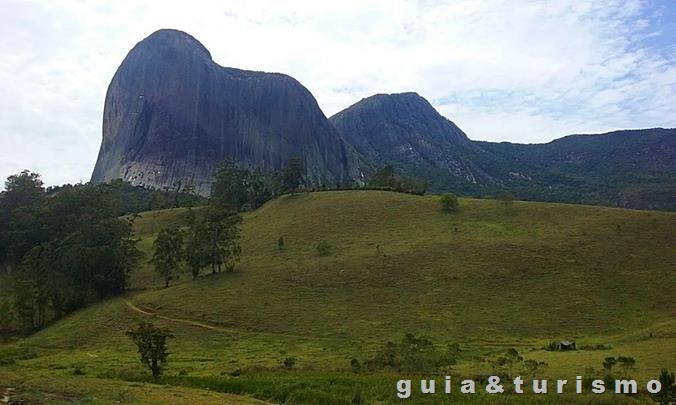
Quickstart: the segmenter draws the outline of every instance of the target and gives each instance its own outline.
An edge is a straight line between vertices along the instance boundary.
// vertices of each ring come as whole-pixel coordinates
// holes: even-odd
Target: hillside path
[[[193,320],[176,318],[169,317],[146,311],[136,306],[131,302],[129,300],[123,299],[126,305],[132,310],[141,314],[151,316],[170,321],[182,323],[206,329],[216,331],[231,333],[231,330],[207,324]]]

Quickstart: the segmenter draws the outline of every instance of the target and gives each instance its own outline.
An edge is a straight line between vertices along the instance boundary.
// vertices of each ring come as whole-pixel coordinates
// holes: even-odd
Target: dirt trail
[[[14,389],[12,388],[6,388],[3,393],[3,395],[1,399],[0,398],[0,403],[9,404],[11,400],[11,395],[14,391]]]
[[[291,337],[306,340],[320,340],[333,341],[333,338],[301,335],[296,334],[284,333],[258,332],[250,332],[236,331],[228,328],[215,326],[194,320],[169,317],[144,310],[136,306],[127,299],[123,299],[128,308],[138,313],[174,322],[182,323],[214,331],[229,333],[234,338],[235,334],[246,335],[260,335],[277,336],[282,335],[286,337]]]
[[[225,328],[215,326],[192,320],[175,318],[165,316],[146,311],[139,308],[129,301],[125,299],[124,302],[130,309],[134,311],[145,315],[152,316],[169,321],[182,323],[206,329],[216,331],[231,333],[232,331]]]

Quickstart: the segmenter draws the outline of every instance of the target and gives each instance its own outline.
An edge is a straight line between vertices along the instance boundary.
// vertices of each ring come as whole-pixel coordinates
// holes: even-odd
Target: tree
[[[209,207],[206,214],[203,225],[204,229],[204,235],[208,244],[209,259],[209,263],[212,267],[212,273],[221,272],[221,266],[225,263],[227,270],[232,271],[241,253],[241,248],[239,244],[240,230],[239,226],[242,221],[242,217],[236,212]]]
[[[504,356],[497,359],[499,365],[506,367],[510,375],[512,374],[513,365],[519,363],[523,361],[523,357],[519,355],[518,351],[513,348],[509,348],[506,352]]]
[[[457,197],[451,193],[444,193],[440,198],[440,202],[442,209],[447,212],[453,212],[458,210],[459,204]]]
[[[371,178],[368,184],[372,187],[381,188],[387,190],[412,194],[421,195],[425,194],[427,187],[427,182],[423,180],[398,175],[394,174],[393,166],[387,165],[376,172]]]
[[[323,240],[319,241],[316,247],[317,253],[321,256],[326,256],[330,254],[331,252],[332,246],[326,240]]]
[[[3,206],[10,210],[21,207],[34,205],[42,200],[45,195],[44,185],[41,179],[41,175],[37,173],[28,170],[24,170],[16,175],[12,175],[8,177],[5,183],[5,190],[2,195]]]
[[[395,179],[394,172],[392,166],[386,165],[379,170],[374,174],[369,182],[369,185],[377,187],[394,187]]]
[[[18,174],[9,176],[5,183],[5,191],[0,193],[0,260],[20,261],[23,255],[36,245],[43,242],[45,238],[39,222],[40,216],[39,208],[44,200],[46,194],[40,174],[25,170]]]
[[[151,323],[142,322],[135,328],[129,329],[125,334],[136,344],[141,363],[147,366],[151,370],[154,381],[157,381],[161,375],[163,370],[163,366],[166,362],[169,354],[167,351],[167,339],[174,337],[171,330],[164,328],[157,328]]]
[[[617,362],[622,370],[623,374],[623,377],[629,377],[629,372],[634,368],[635,364],[635,359],[632,357],[619,356],[617,359]]]
[[[179,265],[183,257],[184,249],[183,233],[177,226],[171,226],[161,230],[153,244],[154,253],[151,262],[154,266],[155,270],[165,280],[165,288],[169,286],[169,282],[173,279],[178,270]]]
[[[0,298],[0,337],[4,342],[9,335],[14,321],[14,314],[11,302],[5,298]]]
[[[616,365],[617,361],[614,357],[606,357],[603,362],[602,365],[605,370],[606,370],[607,374],[611,375],[612,373],[612,368]]]
[[[304,178],[305,168],[302,159],[298,158],[291,158],[282,169],[282,183],[284,192],[290,192],[292,195],[297,192],[300,186],[304,184]]]
[[[511,193],[507,192],[504,192],[498,196],[498,200],[505,208],[509,208],[513,205],[514,197]]]
[[[192,216],[192,221],[189,222],[189,235],[185,249],[185,260],[191,272],[192,278],[195,279],[199,276],[200,271],[209,264],[210,257],[209,250],[209,245],[207,231],[204,220],[199,220],[195,217],[193,212],[189,211],[194,215],[189,216],[189,220]]]
[[[233,160],[227,160],[219,169],[212,184],[211,193],[211,202],[216,205],[222,208],[231,210],[240,211],[247,206],[251,209],[255,209],[271,198],[271,192],[264,176],[258,171],[253,172],[245,168],[241,168]]]
[[[658,379],[661,385],[661,391],[657,395],[658,399],[660,400],[660,404],[670,404],[676,397],[676,388],[675,384],[676,380],[674,373],[670,373],[667,369],[662,369]]]
[[[227,209],[239,211],[244,203],[247,202],[249,196],[247,186],[249,174],[248,170],[238,167],[233,160],[226,160],[218,170],[214,178],[211,189],[211,200],[212,204],[216,204],[220,207]]]
[[[285,243],[284,238],[281,236],[280,236],[277,243],[278,249],[280,251],[284,249]]]

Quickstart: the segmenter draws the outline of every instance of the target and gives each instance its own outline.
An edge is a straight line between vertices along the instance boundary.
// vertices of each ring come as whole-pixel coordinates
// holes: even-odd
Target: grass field
[[[348,403],[360,394],[366,402],[396,402],[395,382],[402,377],[393,372],[351,372],[350,361],[353,357],[363,363],[388,341],[400,341],[405,333],[426,336],[439,347],[458,342],[461,349],[457,364],[446,372],[460,379],[496,373],[495,359],[513,346],[525,358],[548,363],[537,375],[554,380],[598,373],[606,356],[633,356],[637,364],[630,374],[643,385],[663,368],[676,368],[676,214],[573,205],[518,202],[508,209],[491,200],[461,199],[458,213],[443,213],[436,197],[371,191],[310,193],[282,197],[244,216],[242,258],[234,273],[206,274],[193,282],[186,273],[167,290],[148,265],[132,277],[132,293],[79,311],[28,338],[0,346],[0,377],[14,387],[24,385],[38,391],[55,381],[84,398],[94,398],[98,388],[107,392],[93,402],[106,401],[126,389],[139,400],[147,388],[162,403],[172,393],[161,386],[141,385],[149,379],[124,331],[136,322],[150,319],[175,331],[165,380],[179,396],[216,391],[248,395],[275,402],[306,403]],[[580,400],[612,403],[650,400],[645,394],[630,398],[612,394],[499,396],[422,396],[414,391],[412,401],[433,403],[463,400],[512,403]],[[167,224],[185,222],[184,209],[143,213],[135,225],[142,249],[149,253],[156,233]],[[554,340],[573,339],[580,345],[607,345],[608,350],[546,351],[543,346]],[[297,359],[293,370],[281,369],[280,364],[287,356]],[[330,244],[329,254],[320,256],[316,247],[321,240]],[[285,249],[278,249],[277,238],[284,237]],[[510,374],[528,376],[517,368]]]

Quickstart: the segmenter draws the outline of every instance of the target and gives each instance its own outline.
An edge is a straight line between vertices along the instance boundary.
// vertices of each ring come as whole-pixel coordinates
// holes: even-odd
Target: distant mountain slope
[[[399,173],[428,180],[431,191],[451,191],[472,195],[489,195],[509,191],[523,199],[594,204],[639,208],[676,210],[676,129],[656,129],[621,131],[599,135],[573,135],[545,144],[530,144],[495,143],[471,141],[458,126],[438,113],[425,99],[414,93],[380,94],[364,99],[330,118],[344,139],[376,166],[392,165]]]
[[[103,140],[91,181],[98,182],[121,178],[134,184],[160,188],[173,186],[179,182],[193,185],[198,192],[208,193],[214,171],[224,159],[233,159],[244,165],[269,170],[277,170],[291,157],[302,157],[305,161],[308,179],[316,183],[334,185],[338,182],[346,182],[360,175],[354,152],[349,149],[323,114],[311,93],[293,78],[283,74],[256,72],[222,67],[213,62],[207,49],[189,34],[174,30],[159,30],[140,42],[131,50],[118,69],[107,90],[103,121]]]
[[[481,149],[471,142],[462,130],[449,120],[441,115],[423,98],[415,93],[402,93],[400,94],[380,94],[369,97],[334,115],[330,119],[344,138],[358,152],[376,166],[391,164],[406,174],[428,180],[432,189],[444,189],[469,185],[483,185],[494,184],[497,180],[476,163],[474,156],[482,153]]]
[[[572,135],[544,144],[522,144],[475,142],[478,146],[497,157],[493,161],[494,169],[503,173],[509,170],[511,178],[505,185],[514,190],[520,197],[548,201],[561,201],[638,208],[676,210],[676,129],[656,129],[618,131],[597,135]]]

